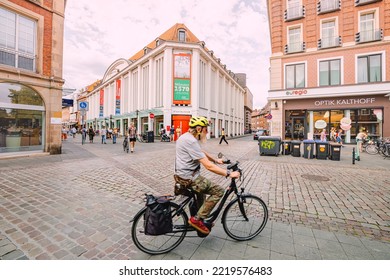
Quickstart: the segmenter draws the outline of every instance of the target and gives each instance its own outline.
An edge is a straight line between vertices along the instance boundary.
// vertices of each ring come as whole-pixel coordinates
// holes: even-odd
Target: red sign
[[[152,120],[154,118],[154,114],[152,113],[150,113],[149,116]]]

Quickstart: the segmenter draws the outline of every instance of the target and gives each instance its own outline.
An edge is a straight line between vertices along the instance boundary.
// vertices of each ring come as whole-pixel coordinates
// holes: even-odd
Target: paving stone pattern
[[[124,153],[120,143],[103,145],[99,143],[81,145],[79,138],[65,140],[62,155],[0,160],[0,259],[193,259],[390,259],[390,160],[383,160],[380,156],[361,155],[362,160],[352,165],[350,157],[352,147],[343,148],[341,161],[307,159],[281,155],[277,157],[259,156],[258,143],[250,136],[230,140],[228,145],[218,145],[217,139],[211,139],[204,148],[214,155],[219,151],[232,160],[238,160],[245,173],[244,182],[247,191],[262,197],[270,209],[270,220],[263,232],[253,240],[246,242],[236,242],[227,237],[219,221],[208,238],[202,239],[189,235],[177,249],[165,255],[149,256],[139,251],[132,242],[129,221],[142,206],[145,193],[168,194],[173,192],[174,143],[137,143],[134,154]],[[203,174],[224,186],[228,186],[229,180],[203,170]],[[325,180],[315,180],[319,176]]]

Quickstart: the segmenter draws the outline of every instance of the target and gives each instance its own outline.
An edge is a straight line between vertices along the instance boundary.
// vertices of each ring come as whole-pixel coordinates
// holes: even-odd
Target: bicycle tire
[[[374,144],[370,144],[365,147],[365,152],[366,150],[367,154],[373,155],[378,154],[379,151],[378,150],[377,146]]]
[[[178,216],[177,211],[180,207],[175,203],[171,202],[171,209],[173,221],[173,232],[161,235],[153,236],[144,234],[144,218],[146,210],[146,206],[140,211],[134,217],[131,231],[132,239],[137,248],[143,252],[149,254],[154,255],[163,254],[171,251],[177,247],[184,239],[187,233],[188,223],[188,217],[185,211],[183,209]]]
[[[223,227],[228,236],[235,240],[242,241],[253,239],[255,237],[264,229],[268,220],[268,209],[264,201],[260,198],[256,196],[248,194],[249,195],[243,195],[239,198],[236,198],[228,204],[223,213],[222,220]],[[240,205],[242,205],[248,220],[246,220],[242,213],[240,209]]]

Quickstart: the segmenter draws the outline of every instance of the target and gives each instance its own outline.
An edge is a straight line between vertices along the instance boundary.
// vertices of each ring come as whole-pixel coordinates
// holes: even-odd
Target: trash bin
[[[325,141],[316,141],[316,158],[319,159],[327,159],[329,154],[329,143]]]
[[[281,139],[280,137],[264,136],[260,136],[258,140],[259,142],[259,149],[260,155],[272,155],[276,156],[278,155],[280,151]]]
[[[313,140],[303,140],[304,150],[304,152],[303,157],[309,159],[313,159],[314,157],[315,145],[315,141]]]
[[[283,140],[282,143],[282,154],[285,155],[290,155],[291,153],[291,140]]]
[[[342,145],[338,143],[330,143],[330,159],[336,161],[340,161],[341,151],[341,149]]]
[[[147,142],[149,143],[154,142],[154,132],[152,131],[148,131],[147,134]]]
[[[297,140],[293,140],[292,142],[291,140],[291,155],[294,157],[300,157],[301,154],[300,149],[301,141]]]

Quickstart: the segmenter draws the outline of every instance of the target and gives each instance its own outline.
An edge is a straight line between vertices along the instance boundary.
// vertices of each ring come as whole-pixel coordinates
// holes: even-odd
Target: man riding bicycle
[[[209,122],[205,117],[192,117],[189,123],[190,129],[177,140],[176,147],[175,174],[174,178],[177,183],[184,185],[192,189],[200,195],[208,194],[209,196],[199,209],[196,215],[191,217],[188,222],[189,224],[203,234],[209,234],[210,230],[203,222],[203,219],[207,218],[211,211],[221,198],[224,192],[223,188],[200,175],[200,168],[201,164],[208,170],[216,174],[232,178],[239,178],[240,174],[238,171],[231,172],[216,165],[215,163],[222,164],[222,159],[215,159],[207,153],[201,149],[199,142],[206,143],[207,129]]]

